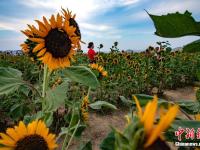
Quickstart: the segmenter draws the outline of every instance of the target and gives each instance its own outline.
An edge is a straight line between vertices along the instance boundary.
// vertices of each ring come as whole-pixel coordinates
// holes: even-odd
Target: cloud
[[[144,9],[133,13],[133,14],[130,15],[130,19],[131,18],[136,21],[144,21],[148,19],[150,19],[149,18],[148,14],[143,10],[146,9],[149,13],[157,15],[163,15],[169,13],[173,13],[178,11],[182,13],[183,13],[187,10],[191,11],[195,15],[200,13],[199,4],[200,6],[200,1],[198,0],[181,0],[183,1],[177,0],[169,0],[165,1],[161,0],[162,1],[157,2],[159,1],[151,2],[153,3],[148,6],[144,7]]]
[[[58,11],[60,10],[61,6],[64,8],[68,8],[77,14],[78,18],[78,19],[83,20],[88,20],[88,19],[101,13],[103,13],[115,7],[122,6],[132,5],[137,3],[141,1],[142,0],[83,0],[60,0],[21,0],[20,3],[29,7],[34,8],[40,9],[41,8],[50,10],[51,9]]]
[[[81,23],[79,23],[79,24],[82,29],[90,30],[101,31],[106,31],[110,29],[111,29],[111,27],[107,25],[92,24],[83,22]]]

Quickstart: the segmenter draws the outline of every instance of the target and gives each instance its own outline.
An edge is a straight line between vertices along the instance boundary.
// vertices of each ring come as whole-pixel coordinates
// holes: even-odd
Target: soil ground
[[[90,113],[89,122],[89,126],[84,132],[82,137],[83,141],[92,140],[93,150],[99,150],[99,145],[101,142],[111,130],[110,126],[112,126],[121,130],[123,129],[126,123],[126,121],[124,117],[129,111],[130,110],[117,110],[117,111],[107,114]],[[164,95],[165,98],[169,100],[172,99],[176,101],[185,99],[186,100],[195,100],[195,91],[193,87],[187,87],[183,88],[179,88],[175,90],[165,90]],[[79,145],[80,141],[79,139],[79,142],[75,141],[74,141],[70,147],[70,150],[75,150],[77,149],[77,145]],[[175,147],[171,145],[173,148],[171,149],[176,149]]]

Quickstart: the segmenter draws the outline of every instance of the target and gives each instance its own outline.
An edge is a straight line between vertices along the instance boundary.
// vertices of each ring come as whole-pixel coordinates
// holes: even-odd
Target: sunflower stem
[[[48,85],[47,81],[48,73],[48,68],[46,64],[44,66],[43,82],[43,86],[42,93],[42,98],[44,98],[46,93],[47,83]]]
[[[80,123],[80,118],[76,126],[76,128],[75,128],[73,133],[72,136],[71,136],[66,148],[66,150],[68,150],[69,147],[72,140],[73,139],[76,132],[78,128]],[[63,148],[63,150],[64,150],[64,149]]]
[[[68,137],[68,133],[67,131],[63,144],[62,145],[62,149],[60,150],[65,150],[65,149],[67,142]],[[73,105],[72,114],[72,115],[70,123],[68,127],[70,131],[70,129],[72,124],[72,122],[74,118],[74,112],[75,114],[74,110],[74,106]]]
[[[44,68],[43,79],[42,94],[42,111],[44,111],[45,105],[45,101],[46,91],[48,83],[48,68],[46,64],[44,64]]]

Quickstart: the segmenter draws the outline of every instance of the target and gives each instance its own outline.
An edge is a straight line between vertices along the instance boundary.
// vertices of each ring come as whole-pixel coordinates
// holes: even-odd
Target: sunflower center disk
[[[70,51],[72,42],[71,41],[69,38],[69,37],[66,32],[57,28],[55,29],[50,30],[48,34],[45,38],[45,44],[47,51],[51,53],[54,58],[62,58],[66,56],[67,56]]]
[[[43,138],[39,135],[31,135],[29,136],[28,136],[18,141],[16,146],[15,150],[48,150],[48,146],[47,143],[44,138]]]

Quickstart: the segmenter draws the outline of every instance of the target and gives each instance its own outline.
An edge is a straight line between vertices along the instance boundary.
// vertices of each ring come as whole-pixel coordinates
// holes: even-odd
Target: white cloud
[[[19,2],[29,7],[35,8],[40,9],[38,8],[48,9],[52,9],[58,11],[60,10],[61,6],[64,8],[68,8],[77,14],[78,19],[83,20],[88,20],[93,16],[97,15],[97,14],[105,12],[109,10],[112,8],[119,6],[128,5],[133,5],[141,1],[139,0],[21,0]]]
[[[79,23],[79,24],[82,29],[90,30],[101,31],[106,31],[110,29],[111,29],[111,27],[107,25],[92,24],[83,22],[81,23]]]
[[[169,13],[173,13],[178,11],[182,13],[183,13],[187,10],[191,11],[194,14],[198,14],[200,13],[199,4],[200,6],[200,1],[198,0],[170,0],[164,1],[162,0],[162,1],[154,3],[152,3],[149,7],[145,8],[149,13],[157,15],[163,15]],[[136,12],[132,14],[130,18],[134,19],[136,21],[143,21],[149,19],[149,17],[145,10],[141,10],[141,11]]]

